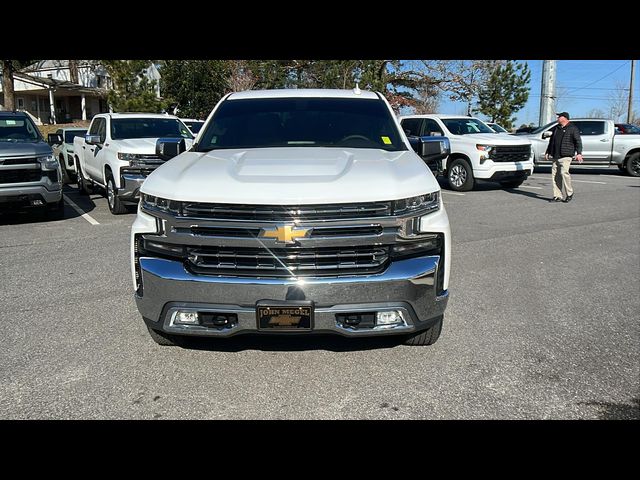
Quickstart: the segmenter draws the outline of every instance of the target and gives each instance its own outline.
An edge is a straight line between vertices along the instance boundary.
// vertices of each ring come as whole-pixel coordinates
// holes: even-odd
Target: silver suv
[[[6,112],[2,111],[0,115],[0,209],[4,209],[19,206],[25,206],[46,208],[49,214],[56,216],[62,216],[63,209],[62,190],[62,174],[58,160],[54,156],[51,148],[44,140],[38,129],[30,118],[23,112]]]

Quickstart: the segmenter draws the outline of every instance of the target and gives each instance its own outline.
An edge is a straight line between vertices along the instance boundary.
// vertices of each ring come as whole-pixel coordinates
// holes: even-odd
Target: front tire
[[[87,183],[83,176],[81,168],[77,158],[76,156],[77,181],[77,184],[79,193],[83,195],[87,195],[90,193],[87,187]]]
[[[177,346],[182,345],[183,341],[182,337],[177,336],[168,334],[164,332],[153,329],[147,325],[147,327],[149,334],[156,344],[163,346]]]
[[[524,179],[519,179],[521,180],[516,180],[500,181],[500,184],[505,188],[516,188],[520,186],[524,181]]]
[[[441,333],[443,322],[443,316],[441,316],[439,320],[431,327],[427,329],[414,334],[405,339],[404,344],[412,346],[425,346],[434,344],[438,339]]]
[[[626,163],[626,170],[629,175],[636,177],[640,176],[640,152],[636,152],[629,157]]]
[[[113,215],[119,215],[127,212],[126,206],[122,203],[117,194],[117,189],[115,186],[115,182],[111,173],[112,172],[108,172],[106,194],[107,192],[107,197],[109,209]]]
[[[450,188],[456,191],[468,191],[473,189],[475,182],[472,169],[470,165],[465,159],[457,158],[447,165],[447,177]]]

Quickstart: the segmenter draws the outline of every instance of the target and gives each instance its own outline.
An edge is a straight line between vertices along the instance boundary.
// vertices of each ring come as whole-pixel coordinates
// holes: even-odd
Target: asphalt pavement
[[[548,203],[552,195],[549,168],[541,167],[518,189],[505,190],[490,182],[464,194],[442,190],[453,233],[451,296],[440,341],[429,347],[404,346],[394,339],[345,339],[341,337],[242,337],[196,341],[185,347],[160,347],[151,340],[134,304],[129,263],[129,232],[135,213],[113,217],[101,195],[80,196],[74,186],[66,186],[65,219],[52,221],[32,213],[0,213],[0,419],[640,419],[640,179],[621,175],[617,168],[572,167],[575,195],[571,203]]]

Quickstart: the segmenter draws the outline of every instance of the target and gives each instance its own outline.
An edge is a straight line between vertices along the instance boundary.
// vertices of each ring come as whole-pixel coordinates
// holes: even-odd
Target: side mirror
[[[48,133],[48,138],[47,143],[50,145],[55,145],[62,144],[62,135],[55,133],[50,133],[49,135]]]
[[[550,131],[545,131],[544,133],[543,131],[542,138],[545,139],[549,138],[551,137],[553,133]]]
[[[186,150],[186,146],[184,138],[159,138],[156,142],[156,155],[164,160],[168,160],[178,155]]]
[[[420,137],[416,143],[412,145],[420,157],[427,163],[429,163],[445,159],[451,152],[450,142],[448,138],[443,136],[423,136],[425,137]]]
[[[100,135],[94,135],[86,134],[85,137],[85,142],[90,145],[97,145],[101,143],[101,140]]]

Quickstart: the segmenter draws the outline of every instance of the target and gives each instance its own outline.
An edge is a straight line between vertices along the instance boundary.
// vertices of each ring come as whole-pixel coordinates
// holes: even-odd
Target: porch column
[[[82,120],[87,120],[86,109],[86,98],[84,93],[82,93],[81,98],[81,104],[82,116]]]
[[[49,89],[49,93],[50,111],[50,123],[56,124],[55,109],[54,98],[53,93],[53,89]]]
[[[36,96],[37,118],[41,121],[42,121],[40,111],[40,101],[39,96]]]

